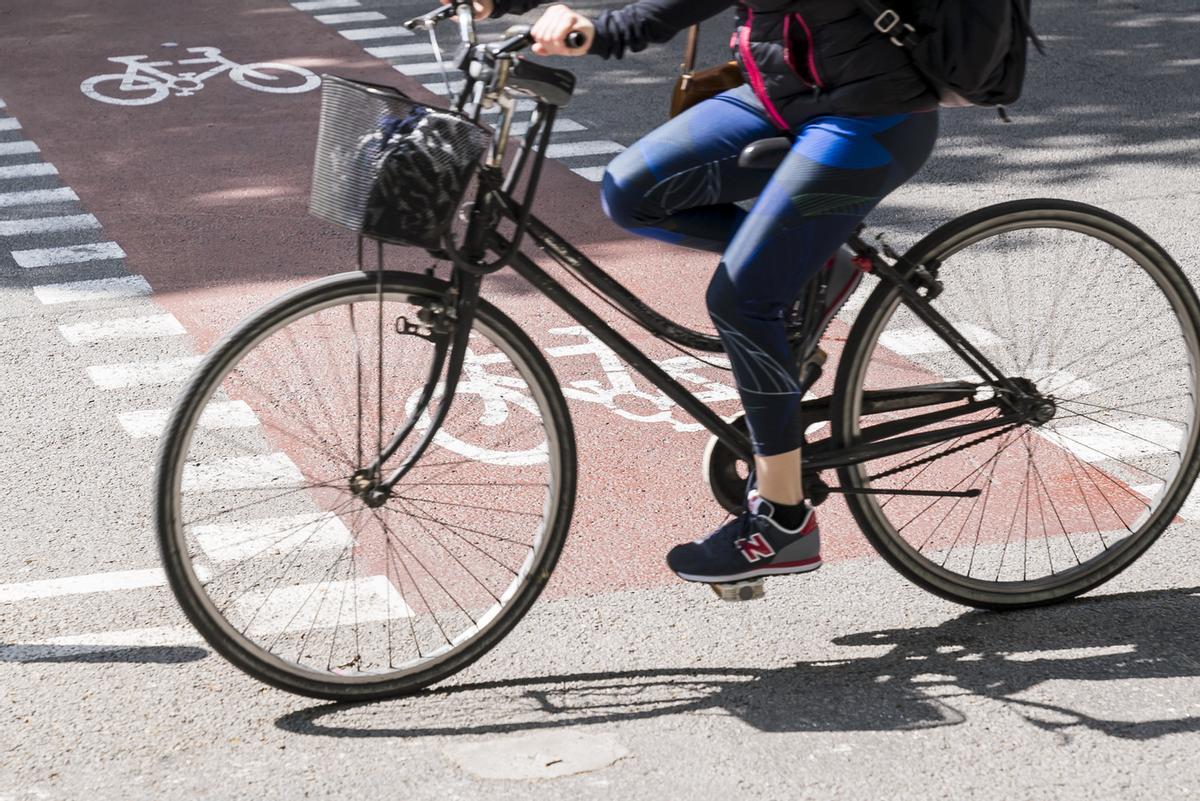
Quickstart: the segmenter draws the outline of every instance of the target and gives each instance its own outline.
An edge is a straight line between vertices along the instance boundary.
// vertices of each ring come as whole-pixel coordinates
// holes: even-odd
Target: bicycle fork
[[[382,506],[390,496],[392,489],[415,465],[433,442],[449,413],[463,369],[470,334],[479,300],[482,276],[456,269],[451,289],[442,302],[423,307],[420,321],[429,327],[435,350],[423,390],[408,418],[369,466],[357,471],[351,479],[351,489],[371,508]],[[444,375],[442,395],[426,429],[403,463],[382,479],[383,467],[401,448],[430,408],[440,375]]]

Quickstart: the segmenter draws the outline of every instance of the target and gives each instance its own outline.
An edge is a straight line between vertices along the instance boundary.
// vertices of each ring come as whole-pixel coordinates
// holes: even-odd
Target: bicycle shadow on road
[[[333,703],[295,711],[276,720],[277,727],[294,733],[323,736],[408,738],[506,733],[558,727],[618,723],[680,714],[729,715],[765,732],[899,731],[969,724],[962,702],[988,699],[1007,704],[1033,726],[1067,735],[1088,730],[1123,739],[1144,740],[1176,733],[1200,731],[1200,716],[1152,718],[1153,710],[1131,701],[1132,717],[1108,720],[1069,707],[1073,699],[1092,700],[1098,694],[1083,682],[1200,677],[1200,587],[1102,596],[1051,608],[1001,614],[972,611],[933,627],[859,632],[834,639],[834,646],[865,649],[870,654],[829,661],[802,662],[785,668],[665,668],[518,678],[438,688],[407,699],[383,703]]]

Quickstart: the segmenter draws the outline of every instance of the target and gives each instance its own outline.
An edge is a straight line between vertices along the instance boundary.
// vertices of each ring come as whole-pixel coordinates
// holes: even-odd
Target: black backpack
[[[871,16],[877,30],[908,51],[915,65],[938,90],[944,105],[1004,106],[1018,100],[1024,82],[1028,41],[1032,41],[1040,53],[1044,51],[1030,24],[1030,0],[855,0],[864,12]]]

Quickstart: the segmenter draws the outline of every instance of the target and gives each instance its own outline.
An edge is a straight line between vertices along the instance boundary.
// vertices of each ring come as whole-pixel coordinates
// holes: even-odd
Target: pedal
[[[754,579],[729,583],[714,583],[708,585],[721,600],[734,602],[741,601],[748,601],[763,597],[765,593],[764,585],[765,579],[761,577]]]

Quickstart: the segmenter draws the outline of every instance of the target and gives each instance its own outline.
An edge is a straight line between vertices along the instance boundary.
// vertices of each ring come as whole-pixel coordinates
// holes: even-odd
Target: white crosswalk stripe
[[[12,117],[0,118],[0,131],[5,131],[20,130],[22,127],[18,120]]]
[[[35,143],[28,141],[19,141],[17,142],[10,142],[0,143],[0,156],[28,154],[40,152],[40,148]]]
[[[36,163],[5,166],[0,166],[0,179],[11,179],[54,175],[58,174],[57,168],[51,164],[42,162]]]
[[[35,287],[34,293],[38,300],[46,305],[137,297],[151,294],[151,289],[146,279],[138,274],[114,278],[110,278],[46,285]]]
[[[547,149],[547,156],[554,159],[618,153],[624,150],[624,146],[609,140],[590,141],[559,143],[550,144]]]
[[[343,13],[316,15],[315,19],[327,24],[338,24],[379,21],[388,19],[385,15],[378,12],[353,12],[349,13]]]
[[[34,205],[78,201],[78,197],[74,191],[68,188],[59,188],[46,190],[30,190],[4,193],[0,193],[0,207],[13,207],[27,205]]]
[[[253,410],[243,400],[224,402],[211,402],[206,406],[199,419],[199,427],[207,429],[247,428],[257,426],[259,421]],[[161,436],[169,415],[170,409],[155,409],[120,413],[118,419],[123,428],[134,438],[145,438]]]
[[[1041,436],[1076,455],[1083,461],[1096,462],[1111,459],[1121,460],[1154,454],[1174,452],[1182,443],[1184,435],[1183,428],[1164,421],[1149,419],[1130,419],[1104,423],[1089,423],[1038,428],[1034,430]]]
[[[92,215],[88,214],[12,220],[0,220],[0,236],[17,236],[31,234],[61,231],[93,229],[100,228],[100,222]]]
[[[414,35],[411,31],[401,26],[385,26],[381,27],[338,30],[340,34],[351,41],[358,41],[383,38],[402,37],[410,37]]]
[[[291,4],[294,8],[304,11],[313,11],[329,9],[359,7],[360,3],[359,0],[302,0]]]
[[[341,550],[353,541],[352,535],[337,515],[328,512],[293,516],[262,519],[236,524],[194,526],[191,531],[207,557],[214,562],[242,560],[254,557],[269,551],[284,553],[297,549],[306,550]]]
[[[593,182],[601,182],[608,167],[602,166],[595,166],[593,167],[571,168],[573,172]]]
[[[71,344],[81,344],[111,339],[131,339],[154,338],[186,334],[185,329],[172,314],[157,314],[100,321],[71,324],[59,326],[60,331]]]
[[[116,571],[0,585],[0,603],[13,603],[57,597],[107,592],[132,590],[166,586],[167,580],[165,573],[161,568]],[[208,577],[208,571],[197,565],[197,574],[202,578]]]
[[[283,453],[240,457],[229,457],[199,464],[192,464],[185,467],[181,484],[183,492],[200,492],[303,485],[304,478],[298,467]]]
[[[364,48],[367,53],[378,58],[384,59],[406,57],[418,55],[433,54],[432,44],[427,42],[420,42],[411,44],[394,45]]]
[[[86,372],[94,384],[100,389],[115,390],[146,386],[155,386],[182,382],[192,374],[201,362],[201,357],[196,356],[149,362],[100,365],[86,367]]]
[[[126,254],[116,242],[102,242],[60,247],[15,251],[11,254],[18,266],[28,269],[55,266],[101,260],[122,259]]]
[[[349,614],[343,608],[343,598],[354,598],[354,621],[359,623],[409,617],[414,614],[386,576],[378,575],[353,580],[328,581],[317,584],[304,584],[278,589],[269,593],[245,593],[233,603],[238,617],[253,621],[247,635],[260,637],[265,633],[303,631],[313,628],[332,628]]]

